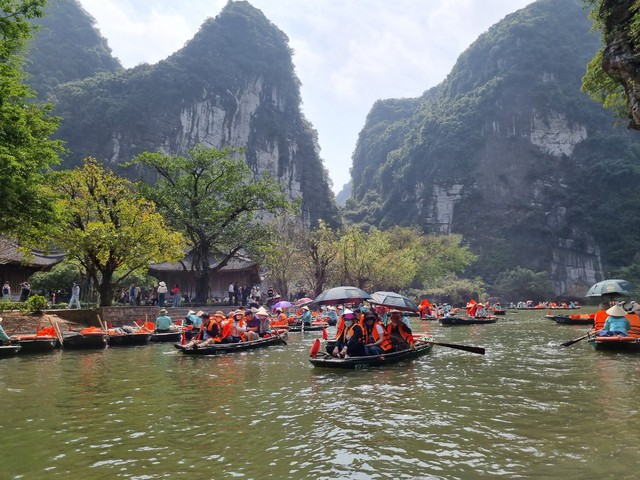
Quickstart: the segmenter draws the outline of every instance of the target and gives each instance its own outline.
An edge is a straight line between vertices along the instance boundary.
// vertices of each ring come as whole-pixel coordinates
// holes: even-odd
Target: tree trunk
[[[99,307],[107,307],[112,305],[113,299],[113,286],[112,282],[113,276],[113,272],[109,270],[105,271],[102,271],[102,281],[98,286],[98,290],[100,297]]]
[[[210,267],[208,255],[208,250],[205,251],[204,245],[200,250],[199,255],[199,262],[194,262],[194,266],[196,267],[195,276],[195,285],[196,289],[195,302],[205,304],[209,295],[209,287]]]

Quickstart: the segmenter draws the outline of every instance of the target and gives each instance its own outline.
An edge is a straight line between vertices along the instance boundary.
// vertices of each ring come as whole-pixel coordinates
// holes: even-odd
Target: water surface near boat
[[[46,354],[17,355],[0,360],[0,386],[3,478],[280,478],[303,479],[438,478],[633,478],[640,467],[637,399],[640,395],[640,355],[594,351],[585,340],[563,349],[557,344],[584,334],[589,327],[558,325],[544,319],[545,312],[522,312],[493,324],[454,329],[412,318],[415,329],[432,333],[436,341],[487,347],[485,356],[437,346],[424,357],[382,368],[360,371],[337,371],[313,368],[308,361],[308,352],[318,333],[289,333],[286,345],[219,356],[184,356],[169,343],[85,351],[58,351]]]

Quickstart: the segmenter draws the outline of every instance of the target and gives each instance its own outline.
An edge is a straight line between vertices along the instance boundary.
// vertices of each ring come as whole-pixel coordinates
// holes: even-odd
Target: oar
[[[485,348],[481,347],[470,346],[464,345],[445,343],[432,341],[427,339],[423,337],[418,337],[418,341],[429,343],[440,346],[457,349],[473,353],[484,355],[485,353]]]
[[[60,346],[63,347],[63,338],[61,333],[57,327],[57,324],[54,324],[54,323],[51,318],[47,314],[47,317],[55,333],[57,338],[60,343]]]
[[[283,345],[287,345],[287,343],[284,339],[280,334],[278,331],[271,322],[269,322],[271,327],[280,340],[285,344]]]
[[[570,340],[559,345],[562,347],[567,347],[576,343],[586,338],[591,334],[589,333],[586,334],[573,340]]]

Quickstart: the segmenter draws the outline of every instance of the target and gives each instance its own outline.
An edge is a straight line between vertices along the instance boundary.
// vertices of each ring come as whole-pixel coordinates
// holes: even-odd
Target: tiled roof
[[[157,264],[149,264],[149,270],[152,271],[164,272],[171,271],[182,271],[186,268],[187,271],[191,271],[193,267],[194,259],[193,251],[189,251],[181,263],[170,263],[166,262]],[[240,271],[249,269],[255,266],[255,263],[245,258],[232,258],[222,270],[227,272],[234,271]],[[210,255],[209,260],[209,264],[213,266],[217,265],[221,260],[220,256]]]
[[[24,256],[18,249],[19,244],[16,242],[4,236],[0,235],[0,264],[21,264],[24,260]],[[28,265],[38,267],[43,267],[52,266],[62,261],[65,257],[64,253],[57,251],[46,254],[41,251],[32,251],[33,256],[25,263]]]

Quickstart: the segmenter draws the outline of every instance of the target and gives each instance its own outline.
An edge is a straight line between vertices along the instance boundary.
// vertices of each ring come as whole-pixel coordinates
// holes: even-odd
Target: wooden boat
[[[441,317],[439,320],[442,325],[453,326],[462,325],[485,324],[490,324],[495,323],[499,319],[495,316],[475,317],[464,316],[466,317],[460,317],[450,316],[448,317]]]
[[[498,315],[503,316],[501,315],[506,315],[506,310],[500,309],[493,309],[491,310],[493,315]]]
[[[0,358],[12,356],[18,353],[21,349],[21,345],[0,345]]]
[[[10,338],[12,345],[19,345],[21,348],[20,353],[43,353],[52,351],[60,344],[57,337],[38,335],[17,335]]]
[[[597,350],[608,350],[628,352],[640,352],[640,338],[633,336],[609,336],[605,337],[597,336],[589,336],[588,342]]]
[[[590,325],[594,323],[594,314],[570,315],[551,315],[549,314],[544,317],[554,321],[559,324],[580,325]]]
[[[319,322],[304,326],[304,332],[313,331],[321,331],[330,325],[326,322]],[[299,322],[295,324],[290,324],[288,331],[291,332],[302,332],[302,326]]]
[[[146,345],[149,341],[152,333],[144,330],[140,331],[128,331],[121,328],[113,328],[108,331],[109,334],[108,343],[110,347],[123,346],[135,346]]]
[[[323,354],[314,358],[310,356],[309,361],[314,367],[344,369],[353,369],[358,370],[387,365],[407,360],[411,360],[429,353],[433,347],[433,343],[425,341],[416,340],[415,349],[410,349],[397,351],[380,355],[352,357],[344,358],[335,358],[329,354]]]
[[[154,331],[151,335],[149,341],[154,343],[167,342],[171,342],[173,343],[181,341],[182,335],[182,331],[176,330],[177,331],[163,332],[158,332]]]
[[[280,335],[272,336],[265,338],[261,338],[257,340],[235,343],[222,343],[210,345],[202,348],[187,347],[179,344],[174,345],[176,349],[180,350],[183,354],[190,355],[216,355],[220,354],[233,353],[241,351],[272,346],[282,344],[288,333],[280,333]]]
[[[63,349],[95,349],[106,348],[108,341],[108,334],[100,329],[93,328],[85,329],[78,332],[67,332],[63,333]]]

